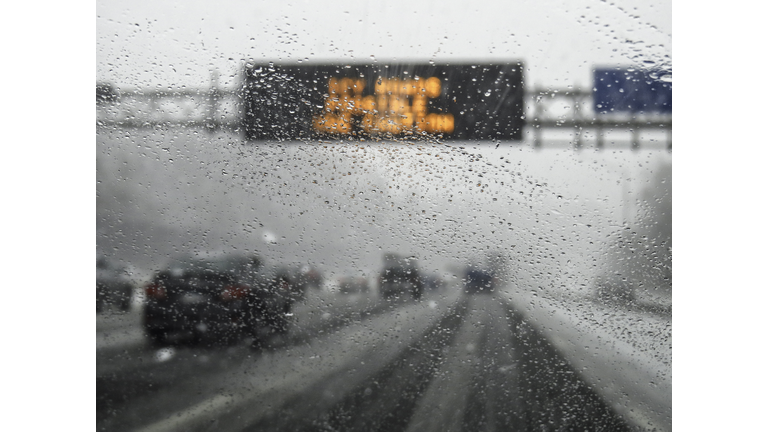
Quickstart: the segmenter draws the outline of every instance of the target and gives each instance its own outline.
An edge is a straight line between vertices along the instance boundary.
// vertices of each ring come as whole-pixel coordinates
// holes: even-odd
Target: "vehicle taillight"
[[[146,297],[158,300],[165,299],[167,295],[165,288],[161,285],[156,283],[149,283],[145,288]]]
[[[231,285],[227,286],[222,290],[221,297],[224,300],[228,300],[241,299],[247,297],[248,287],[241,285]]]

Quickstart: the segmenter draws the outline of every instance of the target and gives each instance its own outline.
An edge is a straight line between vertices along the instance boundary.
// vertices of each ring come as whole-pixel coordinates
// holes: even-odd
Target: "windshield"
[[[390,2],[327,3],[183,2],[137,4],[103,0],[97,2],[96,239],[98,255],[131,270],[131,286],[97,286],[97,429],[106,430],[671,430],[672,288],[672,78],[670,2],[551,2],[426,3]]]

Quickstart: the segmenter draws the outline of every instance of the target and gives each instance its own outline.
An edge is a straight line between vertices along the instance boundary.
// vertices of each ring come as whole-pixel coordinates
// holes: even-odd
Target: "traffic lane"
[[[417,303],[406,303],[388,313],[372,316],[306,343],[266,353],[257,358],[248,358],[191,380],[181,380],[178,385],[134,403],[129,414],[108,424],[108,430],[316,430],[324,428],[338,430],[425,430],[532,430],[546,424],[556,429],[583,430],[594,429],[627,430],[626,426],[588,386],[579,380],[573,368],[532,328],[501,299],[492,295],[456,296]]]
[[[672,406],[671,389],[671,322],[665,317],[630,311],[600,307],[590,302],[575,302],[546,298],[521,289],[504,289],[499,294],[522,319],[523,323],[541,336],[572,368],[575,373],[592,388],[628,423],[639,429],[671,430]]]
[[[209,386],[185,398],[186,410],[167,410],[161,415],[144,415],[145,420],[155,420],[143,430],[203,430],[213,424],[217,430],[239,430],[275,413],[291,399],[307,393],[317,384],[333,377],[346,375],[346,379],[356,382],[374,374],[437,323],[459,297],[441,299],[435,306],[424,302],[407,304],[388,313],[372,316],[307,343],[272,352],[246,362],[240,367],[227,370],[208,378]],[[316,400],[322,400],[326,395],[317,393]],[[175,393],[169,392],[167,398],[179,397]],[[206,395],[200,399],[195,395]]]
[[[158,416],[183,408],[189,398],[204,397],[204,393],[219,381],[218,376],[236,368],[244,362],[260,354],[244,346],[234,346],[226,349],[213,349],[168,347],[149,353],[143,358],[134,359],[140,364],[146,364],[146,367],[133,367],[129,373],[111,372],[102,373],[96,380],[97,410],[96,418],[98,430],[131,430],[145,422],[146,417]]]
[[[140,326],[125,327],[96,333],[96,348],[97,352],[117,351],[123,351],[147,348],[149,345],[143,330]]]
[[[487,311],[482,309],[475,298],[470,298],[467,314],[463,320],[452,345],[447,347],[435,378],[428,387],[423,397],[419,400],[412,418],[408,424],[408,431],[457,431],[462,430],[462,422],[464,415],[464,411],[469,399],[473,377],[479,373],[480,359],[477,349],[479,345],[482,334]]]
[[[456,295],[456,290],[428,291],[421,300],[414,300],[409,294],[387,298],[383,298],[375,293],[355,294],[350,295],[337,293],[333,293],[315,297],[314,299],[298,305],[293,312],[286,341],[293,343],[300,343],[316,335],[343,325],[348,325],[373,315],[390,312],[398,308],[421,302],[432,307],[444,302],[448,298]]]
[[[453,343],[448,347],[439,371],[419,402],[418,406],[408,425],[408,431],[468,431],[537,430],[546,425],[546,430],[601,430],[626,431],[631,430],[609,406],[594,393],[574,372],[572,366],[547,345],[546,341],[520,324],[521,317],[508,307],[501,298],[492,294],[468,295],[468,313]]]
[[[399,356],[365,379],[347,371],[330,376],[247,427],[242,431],[276,431],[283,430],[306,431],[327,430],[346,431],[369,430],[459,431],[536,430],[543,425],[552,430],[628,430],[627,426],[582,382],[557,353],[538,347],[544,342],[530,331],[517,332],[519,326],[514,315],[499,299],[489,295],[465,296],[456,312],[446,316],[414,344],[402,350]]]
[[[114,354],[97,356],[97,422],[111,430],[122,425],[139,425],[145,417],[160,416],[164,413],[180,409],[187,403],[187,398],[178,398],[178,394],[202,394],[200,389],[206,387],[210,376],[216,376],[231,370],[234,365],[260,358],[268,358],[290,349],[299,343],[289,337],[272,345],[273,351],[255,351],[251,349],[248,340],[232,345],[223,345],[211,347],[177,346]],[[332,331],[331,327],[323,325],[313,326],[315,333],[311,334],[305,330],[302,335],[311,337],[300,339],[305,343]],[[361,321],[360,314],[346,302],[338,302],[344,311],[352,311],[355,319],[337,321],[338,327]],[[393,305],[388,302],[379,302],[389,307],[381,309],[378,313],[399,316],[398,307],[405,307],[410,304]],[[411,306],[428,307],[446,303],[445,299],[436,295],[421,305],[410,303]],[[336,302],[327,302],[326,309],[341,317],[341,312],[327,306]],[[217,377],[213,382],[220,382]]]
[[[212,420],[216,430],[237,430],[248,422],[242,419],[250,415],[253,423],[245,426],[243,430],[315,430],[319,422],[348,430],[361,430],[384,429],[404,430],[421,395],[436,373],[442,377],[440,385],[430,387],[437,396],[460,395],[449,411],[462,423],[468,398],[476,396],[470,384],[475,385],[481,364],[482,339],[488,333],[491,322],[498,326],[489,332],[510,332],[497,300],[483,296],[462,312],[448,315],[437,325],[430,328],[433,334],[421,339],[417,336],[409,341],[397,341],[401,334],[414,336],[414,329],[407,325],[410,310],[395,309],[392,314],[383,316],[382,324],[372,326],[368,331],[377,337],[357,340],[359,346],[382,344],[381,339],[395,339],[395,348],[385,349],[385,355],[379,352],[369,352],[355,358],[355,367],[338,368],[306,386],[304,391],[298,391],[296,382],[289,383],[287,395],[285,386],[268,397],[272,409],[260,412],[250,404],[244,407],[248,414],[232,412]],[[186,419],[185,428],[192,427],[207,412],[224,411],[238,399],[226,392],[198,402],[175,417]],[[402,303],[406,308],[416,306],[427,310],[444,307],[447,299],[442,296],[435,296],[420,304],[408,302]],[[507,339],[502,349],[494,345],[491,363],[501,365],[502,372],[508,374],[509,360],[497,361],[494,356],[504,356],[509,348]],[[314,360],[335,355],[332,346],[323,344],[323,351],[307,358]],[[170,430],[180,425],[162,421],[147,430]],[[426,412],[431,425],[439,430],[447,423],[436,423],[435,418],[452,418]],[[426,398],[440,406],[446,399],[427,396]],[[285,359],[276,354],[268,360],[284,363]],[[455,337],[459,342],[449,350],[445,349]],[[293,365],[287,373],[295,373],[303,368]],[[286,374],[272,366],[272,374]],[[456,352],[469,354],[468,358],[454,355]],[[334,414],[354,412],[354,417]],[[461,368],[469,359],[469,369]],[[448,360],[440,369],[438,362]],[[507,414],[509,410],[500,409],[501,414]],[[348,350],[349,346],[345,345],[341,352]],[[261,405],[257,399],[255,405]]]
[[[500,299],[492,294],[467,295],[468,312],[453,344],[445,349],[444,360],[434,380],[426,391],[408,425],[408,431],[463,431],[524,430],[525,407],[523,403],[522,376],[520,370],[520,359],[523,348],[516,342],[513,332],[513,319],[510,312]]]
[[[141,308],[137,306],[132,308],[129,310],[124,312],[112,311],[108,311],[96,314],[96,325],[97,331],[107,331],[133,325],[136,322],[140,321],[141,313]]]
[[[415,406],[425,388],[434,377],[444,353],[443,348],[450,344],[467,311],[462,300],[448,313],[414,342],[403,348],[392,361],[382,365],[374,374],[363,370],[341,371],[314,385],[304,393],[290,400],[270,415],[242,430],[246,431],[308,431],[325,430],[348,431],[371,430],[402,430],[406,428]]]
[[[134,308],[125,312],[109,312],[96,315],[96,342],[97,350],[130,343],[135,339],[135,331],[141,329],[141,312],[140,308]]]
[[[473,380],[472,392],[463,420],[464,429],[482,431],[511,430],[524,430],[524,392],[521,384],[524,379],[520,367],[523,349],[515,338],[514,317],[507,307],[497,298],[486,296],[476,297],[475,306],[483,309],[487,313],[481,316],[484,320],[484,332],[477,350],[480,354],[480,372]]]
[[[288,338],[291,342],[298,343],[320,332],[353,322],[362,318],[367,314],[380,312],[387,304],[384,300],[373,294],[359,294],[347,295],[326,291],[309,293],[302,301],[296,303],[292,309],[289,324]]]

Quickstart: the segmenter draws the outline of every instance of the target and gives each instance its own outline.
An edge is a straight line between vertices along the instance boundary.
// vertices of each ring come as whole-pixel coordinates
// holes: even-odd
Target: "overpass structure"
[[[672,114],[595,113],[593,92],[587,89],[554,89],[536,88],[525,90],[524,95],[525,126],[522,141],[509,143],[531,146],[535,148],[552,147],[570,147],[576,150],[591,148],[596,150],[609,149],[650,149],[672,151]],[[133,90],[117,92],[111,98],[97,97],[96,112],[96,124],[101,127],[144,128],[181,127],[203,128],[211,132],[219,130],[241,131],[243,122],[243,103],[242,90],[238,88],[221,88],[213,83],[210,88],[153,90]]]

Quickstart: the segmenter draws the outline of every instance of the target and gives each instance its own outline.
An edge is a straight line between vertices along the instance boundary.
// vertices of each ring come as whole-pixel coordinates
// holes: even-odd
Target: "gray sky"
[[[219,70],[223,84],[237,72],[243,58],[312,62],[348,60],[358,62],[403,60],[434,61],[467,60],[523,60],[527,66],[526,84],[558,87],[590,85],[592,66],[644,64],[671,65],[671,0],[622,0],[606,2],[591,0],[496,1],[490,2],[428,1],[343,2],[293,1],[277,2],[228,0],[224,1],[124,2],[113,0],[98,0],[97,5],[97,80],[113,82],[122,87],[143,88],[158,86],[203,86],[209,84],[211,68]]]

